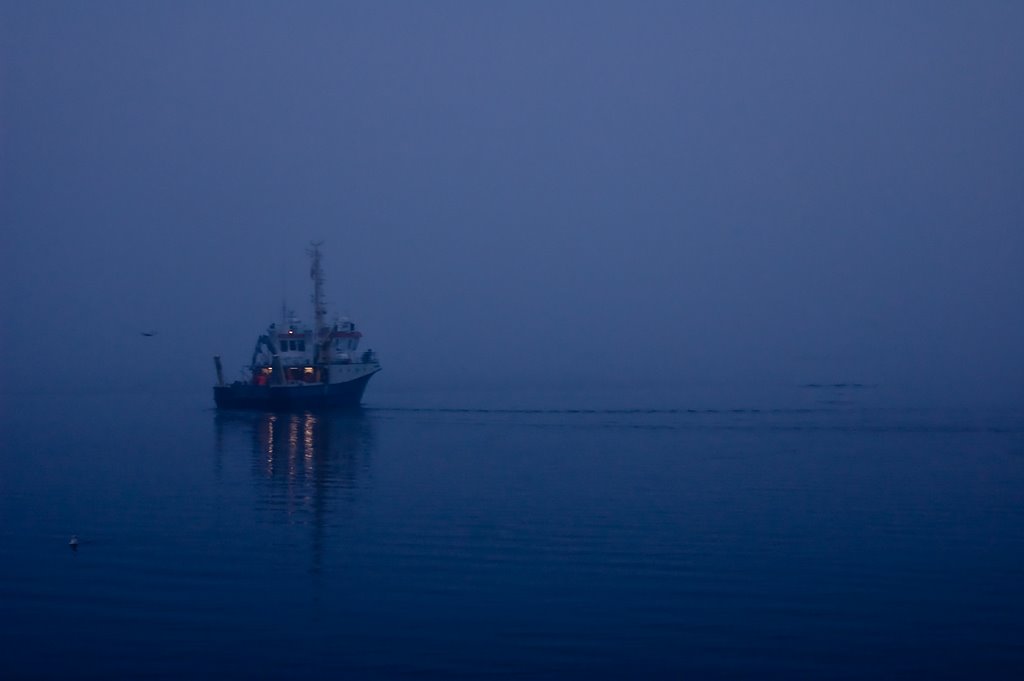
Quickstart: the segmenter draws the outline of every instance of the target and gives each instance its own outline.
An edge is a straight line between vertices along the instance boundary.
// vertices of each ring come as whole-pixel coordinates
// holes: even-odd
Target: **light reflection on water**
[[[331,413],[297,412],[258,413],[222,412],[215,414],[216,435],[215,440],[217,452],[222,457],[228,448],[238,452],[250,440],[255,467],[263,481],[275,483],[267,490],[279,490],[291,502],[313,499],[331,490],[343,490],[355,488],[361,475],[365,475],[369,468],[374,436],[371,420],[361,411]]]

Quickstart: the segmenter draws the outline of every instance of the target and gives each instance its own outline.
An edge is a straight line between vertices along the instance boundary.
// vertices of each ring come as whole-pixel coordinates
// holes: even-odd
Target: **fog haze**
[[[1018,405],[1024,400],[1024,5],[1013,2],[818,2],[48,3],[5,2],[0,17],[0,218],[2,222],[5,391],[20,385],[206,387],[213,382],[212,354],[223,354],[230,377],[248,359],[256,336],[287,304],[309,320],[308,241],[323,240],[330,309],[353,316],[386,369],[368,391],[427,385],[556,385],[855,382],[898,387],[922,399],[938,392]]]

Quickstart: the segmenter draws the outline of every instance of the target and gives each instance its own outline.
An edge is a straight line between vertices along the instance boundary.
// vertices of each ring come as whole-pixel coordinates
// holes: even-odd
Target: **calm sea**
[[[805,388],[796,399],[774,401],[662,394],[600,400],[592,396],[388,395],[371,389],[359,413],[217,413],[208,393],[4,397],[0,473],[0,678],[221,678],[846,678],[1024,678],[1024,412],[1005,409],[875,407],[855,386]]]

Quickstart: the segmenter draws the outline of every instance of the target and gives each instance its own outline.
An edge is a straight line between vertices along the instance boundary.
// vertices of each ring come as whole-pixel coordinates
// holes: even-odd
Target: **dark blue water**
[[[601,399],[368,394],[369,408],[357,414],[216,413],[207,393],[5,397],[0,464],[0,672],[2,678],[625,678],[1024,678],[1024,414],[1015,409],[871,407],[871,399],[820,391],[803,400],[741,402],[699,395]],[[75,552],[67,545],[72,533],[82,542]]]

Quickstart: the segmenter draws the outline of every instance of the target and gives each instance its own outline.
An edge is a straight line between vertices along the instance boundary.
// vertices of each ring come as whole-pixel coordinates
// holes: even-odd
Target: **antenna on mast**
[[[280,261],[281,307],[281,320],[282,324],[286,325],[288,321],[288,310],[287,306],[288,294],[288,289],[285,265],[284,261]]]

